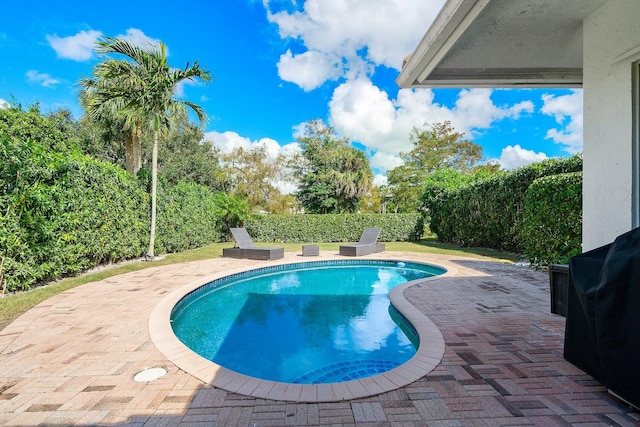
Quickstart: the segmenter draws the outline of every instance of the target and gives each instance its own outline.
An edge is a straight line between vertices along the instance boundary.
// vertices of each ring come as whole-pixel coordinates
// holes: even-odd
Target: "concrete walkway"
[[[444,265],[452,271],[449,276],[423,282],[407,289],[404,296],[437,325],[445,340],[445,353],[441,363],[432,372],[406,387],[367,398],[333,403],[293,403],[253,398],[211,387],[178,368],[159,351],[150,340],[148,325],[151,312],[169,293],[183,285],[269,264],[265,261],[218,259],[151,268],[106,279],[64,292],[36,306],[0,332],[0,424],[18,426],[49,425],[105,425],[300,426],[304,425],[439,426],[495,426],[500,425],[545,426],[565,425],[640,426],[640,415],[609,395],[603,387],[562,358],[564,318],[549,313],[548,274],[506,264],[454,257],[385,251],[366,258],[406,259]],[[133,376],[148,367],[165,367],[169,373],[153,381],[135,382]],[[286,253],[284,263],[304,260],[294,253]],[[312,260],[337,258],[336,253],[323,253]]]

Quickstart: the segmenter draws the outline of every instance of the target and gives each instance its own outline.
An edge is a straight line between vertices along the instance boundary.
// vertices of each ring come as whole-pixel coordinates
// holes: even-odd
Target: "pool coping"
[[[394,307],[407,319],[417,332],[420,342],[429,344],[419,346],[415,355],[405,363],[384,373],[361,379],[325,384],[299,384],[271,381],[248,376],[223,367],[199,355],[184,345],[174,334],[170,322],[171,314],[174,307],[185,295],[214,280],[245,271],[256,269],[255,265],[251,267],[211,275],[180,287],[168,294],[155,306],[150,315],[148,324],[151,341],[162,354],[179,368],[205,383],[224,390],[244,395],[272,400],[313,403],[341,401],[367,397],[398,389],[411,383],[428,374],[441,362],[445,348],[444,338],[435,324],[404,297],[404,291],[411,286],[438,278],[456,275],[456,269],[448,265],[435,264],[405,259],[383,258],[378,253],[376,257],[365,256],[367,260],[416,262],[446,268],[447,272],[442,275],[411,281],[395,287],[390,291],[389,298]],[[265,266],[274,266],[299,263],[288,261],[265,261]],[[323,257],[323,261],[339,260],[345,257]]]

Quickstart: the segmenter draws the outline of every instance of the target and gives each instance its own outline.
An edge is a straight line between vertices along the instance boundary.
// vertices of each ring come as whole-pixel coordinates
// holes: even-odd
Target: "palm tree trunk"
[[[125,132],[125,166],[127,171],[136,176],[141,167],[141,129],[137,127]]]
[[[135,176],[136,172],[134,162],[135,164],[133,151],[134,143],[134,133],[131,131],[125,131],[125,164],[126,170],[130,173]]]
[[[133,129],[134,134],[132,143],[133,171],[133,175],[136,176],[142,165],[142,146],[141,148],[142,140],[142,124]]]
[[[157,193],[157,172],[158,150],[158,131],[154,131],[152,158],[152,176],[151,199],[151,216],[150,239],[148,254],[152,260],[154,257],[155,234],[156,222],[156,215]]]

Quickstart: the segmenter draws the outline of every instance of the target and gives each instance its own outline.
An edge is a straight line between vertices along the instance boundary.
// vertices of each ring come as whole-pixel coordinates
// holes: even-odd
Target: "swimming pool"
[[[417,336],[403,317],[390,308],[388,292],[399,284],[442,274],[447,270],[435,266],[413,262],[366,260],[337,260],[290,264],[263,268],[216,279],[190,292],[173,307],[171,315],[172,328],[176,336],[188,347],[203,357],[236,372],[264,380],[303,384],[335,383],[377,375],[402,365],[416,354]]]

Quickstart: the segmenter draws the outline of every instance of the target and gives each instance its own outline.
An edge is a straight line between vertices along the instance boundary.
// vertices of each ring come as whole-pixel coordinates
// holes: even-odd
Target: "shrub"
[[[72,274],[100,264],[136,257],[142,254],[149,226],[148,214],[140,207],[148,204],[148,195],[140,189],[135,178],[119,167],[83,155],[66,159],[61,164],[59,179],[51,186],[52,200],[50,221],[54,228],[54,235],[60,237],[55,243],[54,250],[60,253],[63,266],[62,275]]]
[[[0,282],[7,291],[26,289],[35,284],[74,274],[100,264],[141,256],[145,251],[149,237],[150,199],[142,187],[148,185],[148,178],[143,171],[137,179],[119,167],[83,154],[72,141],[73,120],[63,112],[43,117],[35,106],[25,112],[18,107],[0,109]],[[162,253],[198,247],[223,238],[221,222],[215,214],[214,196],[205,186],[180,183],[173,187],[164,187],[159,194],[157,247]]]
[[[472,184],[486,180],[492,177],[497,177],[500,172],[495,172],[485,168],[480,168],[476,171],[472,172],[464,172],[449,168],[437,170],[427,176],[424,182],[422,194],[420,198],[421,204],[421,208],[428,220],[430,217],[429,213],[437,206],[437,200],[447,193]]]
[[[0,230],[4,236],[0,241],[0,254],[3,259],[3,274],[8,290],[25,289],[34,283],[69,275],[101,263],[140,255],[142,251],[142,239],[148,227],[139,206],[144,205],[146,195],[140,190],[135,179],[117,167],[74,152],[62,153],[51,152],[32,140],[12,139],[5,135],[0,140],[0,204],[2,208]]]
[[[37,104],[24,111],[20,106],[7,108],[0,108],[0,134],[21,141],[33,140],[38,142],[38,145],[47,150],[58,152],[65,152],[80,148],[78,144],[70,141],[70,132],[74,127],[74,123],[69,112],[65,110],[61,110],[50,114],[46,116],[42,115]]]
[[[245,220],[245,226],[250,234],[256,241],[290,243],[319,242],[353,242],[358,240],[365,227],[382,227],[379,241],[412,241],[419,240],[423,234],[423,220],[421,215],[417,213],[409,214],[317,214],[291,215],[265,215]]]
[[[570,257],[581,253],[582,215],[582,173],[570,173],[540,178],[534,181],[525,193],[523,219],[520,237],[525,254],[533,265],[543,267],[555,263],[567,263]]]
[[[535,179],[546,176],[582,171],[582,158],[577,155],[569,158],[553,159],[520,168],[508,173],[500,174],[486,180],[471,184],[453,191],[445,192],[431,202],[431,221],[429,225],[432,232],[436,233],[440,240],[464,246],[479,246],[522,253],[519,231],[522,225],[524,198],[527,189]]]
[[[216,207],[216,196],[206,187],[200,184],[179,182],[176,186],[161,189],[158,195],[158,211],[156,249],[159,253],[176,252],[203,246],[210,243],[222,241],[225,234],[222,233],[223,225],[220,217],[215,215]]]

